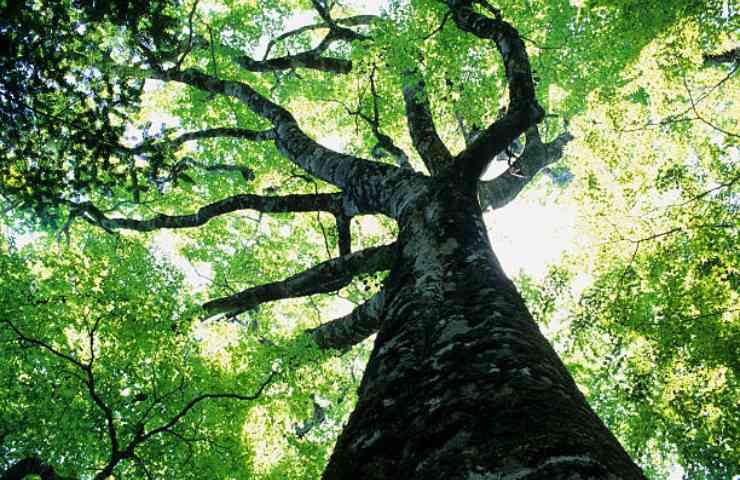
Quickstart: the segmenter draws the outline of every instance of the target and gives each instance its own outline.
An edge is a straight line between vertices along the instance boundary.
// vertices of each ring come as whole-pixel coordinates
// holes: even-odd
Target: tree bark
[[[359,402],[340,438],[323,476],[324,480],[361,479],[641,479],[645,477],[586,402],[566,368],[537,327],[515,287],[505,275],[490,246],[475,192],[464,192],[441,178],[431,180],[431,188],[399,216],[401,255],[386,282],[380,330],[359,390]]]

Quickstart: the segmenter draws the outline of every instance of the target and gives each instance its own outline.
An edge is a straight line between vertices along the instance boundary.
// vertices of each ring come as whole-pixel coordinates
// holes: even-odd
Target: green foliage
[[[105,199],[119,201],[123,198],[139,202],[145,192],[156,193],[166,184],[177,180],[172,152],[162,148],[151,148],[139,155],[127,148],[125,140],[140,108],[145,81],[135,77],[122,77],[111,71],[111,65],[150,62],[152,57],[174,61],[186,51],[186,41],[180,33],[181,17],[185,11],[176,1],[165,0],[100,2],[80,1],[4,1],[0,32],[0,117],[3,127],[0,137],[0,194],[9,200],[25,222],[55,229],[60,227],[69,202]],[[151,143],[163,133],[151,132],[144,126],[142,144]]]
[[[670,467],[680,464],[688,478],[721,479],[737,475],[738,452],[738,362],[740,347],[738,227],[738,195],[737,141],[735,120],[718,112],[737,109],[736,91],[722,87],[735,71],[707,69],[694,64],[677,73],[668,71],[632,77],[631,71],[647,72],[656,65],[651,53],[662,48],[656,41],[625,74],[633,78],[616,91],[618,100],[606,104],[594,101],[578,127],[582,131],[568,158],[577,177],[567,195],[580,206],[580,240],[545,281],[520,283],[535,312],[552,311],[542,318],[556,325],[556,344],[599,414],[652,478],[665,478]],[[556,309],[547,293],[562,277],[561,268],[573,278],[587,277],[586,285],[557,296]],[[689,88],[705,96],[694,112],[709,122],[685,113],[692,112]]]
[[[680,464],[691,478],[727,478],[738,473],[738,359],[740,355],[737,158],[738,102],[734,65],[707,67],[701,55],[733,47],[735,6],[717,1],[594,1],[534,0],[497,2],[505,17],[525,35],[541,101],[551,115],[540,128],[546,141],[561,133],[565,118],[577,139],[568,148],[564,166],[576,175],[560,201],[577,203],[581,238],[542,282],[523,275],[517,281],[535,317],[547,328],[593,405],[653,478],[662,478],[671,465]],[[135,438],[140,418],[147,430],[165,424],[196,396],[208,392],[254,393],[273,369],[278,373],[259,399],[249,403],[225,399],[201,402],[170,431],[153,437],[115,470],[118,478],[145,478],[144,467],[164,478],[317,478],[353,401],[358,372],[368,351],[362,347],[340,357],[317,350],[301,332],[345,311],[324,294],[253,310],[227,322],[199,322],[197,303],[291,275],[335,255],[338,235],[328,215],[261,215],[241,212],[176,235],[112,236],[73,225],[71,246],[55,246],[45,238],[19,251],[5,243],[0,247],[0,468],[39,451],[60,473],[88,475],[109,461],[110,445],[103,410],[92,400],[83,371],[66,357],[92,364],[97,392],[112,410],[122,443]],[[305,24],[319,21],[308,1],[240,1],[202,2],[190,23],[191,2],[4,2],[0,25],[0,189],[5,225],[59,228],[75,210],[70,204],[91,201],[107,212],[130,217],[190,213],[199,206],[240,193],[278,194],[328,192],[334,188],[300,173],[271,144],[219,138],[175,149],[168,142],[184,131],[226,126],[263,130],[267,124],[235,99],[213,96],[181,85],[147,82],[116,67],[192,66],[219,77],[244,81],[293,112],[303,129],[322,141],[338,141],[346,152],[369,157],[377,142],[369,125],[348,111],[370,115],[377,104],[381,130],[408,152],[413,152],[403,112],[402,74],[419,61],[440,135],[453,150],[463,147],[458,117],[468,129],[487,125],[506,101],[504,76],[496,48],[456,29],[440,1],[392,1],[381,19],[362,29],[372,40],[331,46],[330,54],[353,60],[352,73],[338,76],[305,69],[256,75],[239,68],[233,58],[244,53],[259,58],[268,39],[274,39],[303,14]],[[397,227],[387,218],[354,218],[353,250],[389,240]],[[347,308],[379,290],[383,273],[356,280],[338,293]],[[313,48],[321,32],[310,30],[275,43],[272,57]],[[256,178],[184,167],[185,156],[210,167],[219,164],[249,166]],[[202,269],[203,285],[196,287],[165,259]],[[317,402],[326,416],[301,437],[295,431],[311,419]],[[350,3],[333,8],[335,19],[357,13]],[[375,104],[369,90],[372,71],[379,96]],[[585,275],[591,278],[583,291],[572,286]]]
[[[111,410],[119,441],[124,447],[140,431],[152,431],[172,421],[192,399],[207,393],[253,394],[273,370],[278,372],[263,396],[255,402],[215,398],[202,401],[165,432],[152,436],[135,450],[137,459],[120,462],[115,475],[141,477],[146,470],[169,477],[192,478],[259,475],[263,478],[277,478],[290,470],[294,478],[308,478],[318,474],[326,461],[330,437],[336,433],[351,405],[348,387],[355,374],[347,375],[345,364],[326,352],[319,352],[308,337],[288,338],[283,331],[265,327],[242,329],[235,325],[203,325],[197,317],[199,309],[188,302],[181,275],[136,241],[87,234],[78,245],[60,251],[3,246],[0,265],[6,274],[0,281],[0,356],[0,394],[5,399],[0,408],[0,469],[23,457],[43,452],[60,474],[80,475],[105,465],[110,459],[110,442],[103,409],[95,402],[84,365],[91,365],[90,373],[97,396]],[[296,439],[291,427],[310,417],[311,396],[318,392],[331,406],[326,413],[328,420],[303,440]],[[283,458],[276,464],[254,460],[266,454]],[[260,321],[269,324],[270,315],[260,315]]]

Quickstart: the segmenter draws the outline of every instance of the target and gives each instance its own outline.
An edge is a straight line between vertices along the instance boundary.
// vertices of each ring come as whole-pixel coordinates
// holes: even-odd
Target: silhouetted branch
[[[212,203],[202,207],[194,214],[172,216],[161,214],[149,219],[142,220],[126,218],[109,218],[99,209],[91,203],[79,203],[67,202],[70,207],[91,224],[101,227],[109,231],[120,229],[134,230],[142,232],[148,232],[160,229],[170,229],[191,228],[203,225],[213,218],[236,211],[249,209],[267,213],[302,212],[326,211],[338,215],[343,214],[347,204],[341,193],[327,193],[325,194],[299,194],[280,196],[264,196],[248,194],[235,195]]]
[[[338,239],[338,243],[340,255],[346,255],[351,253],[351,218],[343,215],[338,215],[336,218],[336,224]]]
[[[439,174],[448,168],[452,166],[453,160],[449,151],[438,135],[432,116],[429,100],[426,93],[425,84],[418,71],[414,69],[405,72],[403,94],[405,102],[407,123],[414,147],[421,157],[425,165],[432,175]]]
[[[505,115],[491,124],[462,152],[456,158],[456,163],[465,178],[469,181],[476,181],[484,173],[493,157],[505,149],[526,130],[543,119],[544,113],[535,96],[534,85],[529,60],[523,40],[516,29],[502,18],[500,11],[490,6],[485,2],[477,2],[493,14],[494,19],[478,13],[473,8],[474,1],[469,0],[447,0],[447,5],[453,13],[453,18],[458,28],[482,38],[494,41],[504,63],[510,101]]]
[[[703,55],[704,65],[710,65],[735,64],[740,63],[740,48],[736,48],[718,53],[709,54],[709,53]]]
[[[263,60],[267,60],[272,49],[277,43],[290,37],[298,35],[307,31],[329,28],[328,24],[324,22],[321,23],[311,24],[284,33],[269,41],[262,59]],[[335,20],[335,24],[346,26],[354,26],[367,25],[380,17],[373,15],[358,15]]]
[[[256,60],[246,55],[241,55],[236,58],[236,62],[244,69],[255,72],[264,72],[286,70],[296,68],[307,68],[322,71],[342,74],[349,73],[352,68],[352,61],[340,58],[322,56],[332,43],[339,41],[365,40],[365,36],[341,26],[330,17],[328,10],[318,2],[314,1],[314,5],[325,23],[306,26],[282,35],[277,39],[284,39],[290,36],[310,30],[321,28],[328,28],[329,32],[314,49],[303,52],[270,59],[266,58],[275,42],[269,43],[263,60]],[[344,24],[348,25],[355,24],[362,24],[361,21],[370,21],[365,17],[358,16],[349,21],[345,19]]]
[[[228,399],[244,401],[252,401],[258,399],[262,394],[265,389],[272,381],[277,372],[273,370],[268,377],[259,387],[256,392],[250,395],[244,395],[233,393],[210,393],[199,395],[191,400],[176,414],[167,422],[163,425],[153,429],[141,435],[139,444],[156,435],[170,430],[198,404],[204,400],[213,399]]]
[[[350,283],[353,277],[357,275],[390,269],[395,261],[397,253],[396,243],[369,248],[328,260],[284,280],[257,286],[245,290],[234,295],[209,301],[202,306],[208,317],[225,313],[231,315],[235,315],[253,308],[260,304],[282,299],[295,298],[320,293],[326,293],[339,290]]]
[[[324,349],[338,349],[343,350],[348,349],[357,344],[376,332],[379,328],[386,295],[385,290],[382,290],[364,303],[356,308],[349,314],[330,321],[315,328],[306,331],[307,334],[311,335],[319,346]]]
[[[556,162],[562,158],[564,148],[574,137],[567,131],[561,134],[551,142],[545,144],[541,140],[536,126],[526,131],[526,142],[524,152],[505,172],[492,180],[479,183],[479,195],[482,209],[498,209],[510,203],[532,179],[539,172],[549,165]]]

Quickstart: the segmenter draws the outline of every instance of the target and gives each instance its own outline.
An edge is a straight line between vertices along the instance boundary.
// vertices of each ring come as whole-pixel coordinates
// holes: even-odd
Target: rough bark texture
[[[642,473],[587,404],[566,369],[540,331],[493,253],[482,218],[478,192],[486,207],[499,208],[513,199],[536,173],[560,157],[571,136],[567,132],[548,144],[541,141],[535,126],[545,115],[536,98],[533,78],[525,45],[517,30],[503,19],[502,13],[485,2],[469,0],[444,0],[456,28],[496,47],[505,68],[510,103],[499,118],[467,141],[467,147],[453,158],[435,128],[432,109],[420,75],[407,77],[403,91],[411,140],[432,176],[330,150],[307,135],[290,112],[245,82],[220,78],[197,68],[143,70],[122,66],[121,73],[183,83],[206,92],[232,97],[271,124],[271,130],[260,132],[226,128],[194,132],[170,141],[172,148],[186,141],[220,136],[273,141],[280,152],[303,171],[335,186],[342,192],[273,197],[242,194],[205,206],[194,214],[135,220],[108,217],[91,205],[77,203],[75,212],[108,229],[125,228],[143,231],[197,226],[218,215],[245,208],[268,212],[295,211],[329,211],[336,216],[342,255],[279,282],[254,287],[204,304],[206,315],[235,314],[270,301],[339,290],[358,274],[392,269],[382,291],[350,314],[307,332],[324,348],[347,348],[378,330],[375,345],[360,387],[358,404],[338,441],[323,478],[327,480],[417,479],[514,480],[555,479],[643,479]],[[287,33],[276,40],[311,29],[328,28],[329,32],[314,50],[295,55],[258,61],[242,56],[241,65],[256,72],[301,67],[338,72],[351,68],[350,61],[322,56],[333,41],[366,40],[332,19],[326,2],[312,1],[324,23]],[[351,253],[350,219],[361,213],[382,213],[398,221],[399,235],[396,243]],[[119,448],[113,411],[98,398],[88,365],[90,394],[106,417],[111,446],[111,461],[95,478],[110,476],[119,461],[132,457],[134,448],[146,439],[167,430],[203,398],[227,398],[220,394],[206,394],[193,400],[167,424],[136,437],[126,449]],[[479,182],[489,163],[526,131],[527,145],[523,154],[505,174],[489,182]],[[408,157],[381,130],[372,73],[373,117],[366,116],[381,147],[397,157],[400,166],[409,167]],[[246,180],[251,171],[239,169]],[[230,170],[221,165],[204,168]]]
[[[339,290],[348,284],[354,276],[365,273],[371,273],[389,269],[395,260],[397,252],[396,243],[377,247],[373,247],[326,261],[309,269],[281,281],[256,286],[245,290],[231,296],[212,300],[202,306],[208,317],[224,313],[233,315],[246,311],[266,302],[289,298],[293,298],[320,293],[326,293]]]
[[[446,146],[438,136],[433,120],[429,100],[426,94],[424,81],[420,78],[414,78],[419,75],[419,71],[408,71],[406,77],[403,92],[409,129],[414,146],[431,174],[439,174],[452,165],[453,161],[452,157]]]
[[[306,331],[306,333],[312,336],[320,348],[328,349],[330,348],[343,350],[355,345],[377,332],[379,329],[386,291],[382,290],[366,302],[354,310],[349,314],[326,323],[320,326]]]
[[[513,163],[510,168],[494,179],[479,184],[479,198],[483,209],[495,209],[502,208],[516,198],[517,196],[536,174],[549,165],[558,161],[562,156],[564,147],[574,138],[567,130],[550,143],[542,143],[536,127],[532,127],[527,133],[527,139],[525,148],[520,158]]]
[[[359,402],[337,444],[323,478],[327,480],[346,479],[639,479],[644,477],[589,406],[555,352],[539,330],[510,280],[505,276],[491,248],[476,197],[439,179],[429,189],[429,193],[407,208],[399,219],[401,257],[387,280],[380,330],[359,391]]]

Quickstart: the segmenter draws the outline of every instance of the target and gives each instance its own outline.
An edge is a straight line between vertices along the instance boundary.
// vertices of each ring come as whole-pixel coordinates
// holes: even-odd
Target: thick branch
[[[312,0],[312,4],[319,15],[327,24],[333,27],[335,24],[334,20],[331,18],[329,10],[320,0]]]
[[[350,283],[353,277],[360,274],[369,273],[390,269],[395,261],[397,253],[396,243],[370,248],[329,260],[283,280],[250,288],[231,296],[212,300],[203,305],[206,315],[210,317],[223,313],[235,315],[253,308],[260,304],[282,299],[295,298],[315,294],[336,291]]]
[[[159,229],[169,229],[190,228],[203,225],[213,218],[236,211],[249,209],[267,213],[304,212],[325,211],[338,215],[342,215],[348,206],[341,193],[327,193],[325,194],[299,194],[280,196],[264,196],[248,194],[237,195],[203,206],[195,214],[173,216],[161,214],[149,219],[142,220],[123,218],[110,218],[91,203],[72,204],[72,208],[82,213],[84,218],[94,224],[108,230],[124,229],[148,232]]]
[[[547,166],[558,161],[562,157],[564,147],[574,138],[567,130],[551,142],[546,144],[541,141],[536,127],[531,127],[526,133],[526,143],[524,151],[519,159],[515,162],[503,173],[492,180],[479,183],[479,196],[482,209],[498,209],[512,201],[537,173]]]
[[[14,464],[0,476],[0,480],[22,480],[31,475],[38,475],[43,480],[73,480],[72,477],[64,477],[59,475],[55,472],[54,468],[45,463],[35,456],[31,456],[23,459]]]
[[[373,148],[373,154],[374,158],[382,158],[386,151],[393,159],[398,167],[408,169],[413,169],[408,156],[401,148],[394,144],[391,138],[379,130],[380,129],[373,128],[373,132],[378,142]]]
[[[527,129],[543,119],[544,111],[535,98],[534,83],[532,78],[530,65],[525,46],[517,30],[510,24],[502,20],[500,12],[492,8],[495,18],[487,17],[474,11],[472,0],[447,0],[447,4],[452,12],[455,23],[461,30],[474,34],[480,38],[493,40],[504,62],[510,100],[506,114],[483,131],[455,160],[465,179],[472,181],[477,180],[487,168],[492,158],[502,151]]]
[[[350,73],[352,69],[352,61],[334,57],[323,57],[314,50],[305,52],[275,58],[266,60],[256,60],[245,55],[241,56],[236,60],[239,66],[251,72],[265,72],[287,70],[297,68],[305,68],[327,72],[342,74]]]
[[[733,49],[718,53],[710,54],[703,54],[704,65],[718,65],[727,64],[740,63],[740,48],[735,48]]]
[[[336,215],[336,224],[338,239],[338,243],[340,255],[346,255],[351,253],[351,217],[343,215]]]
[[[419,76],[419,72],[414,70],[405,73],[405,83],[403,89],[408,127],[415,148],[421,157],[425,165],[432,175],[437,175],[452,166],[453,160],[449,151],[440,138],[435,128],[428,97],[427,96],[423,79]]]
[[[345,316],[330,321],[320,326],[306,331],[306,333],[312,336],[321,349],[348,349],[357,344],[376,332],[380,326],[382,314],[385,302],[385,290],[381,290],[374,296]]]
[[[272,123],[277,133],[276,143],[281,152],[297,165],[313,175],[337,186],[352,196],[356,203],[367,210],[395,215],[394,206],[390,203],[395,193],[388,187],[397,180],[402,181],[407,177],[408,172],[389,165],[377,163],[330,150],[309,137],[302,131],[293,117],[288,111],[257,92],[245,83],[227,80],[222,80],[195,69],[188,69],[184,71],[151,72],[152,77],[167,81],[171,80],[181,82],[202,90],[234,97],[238,99],[254,112]]]

